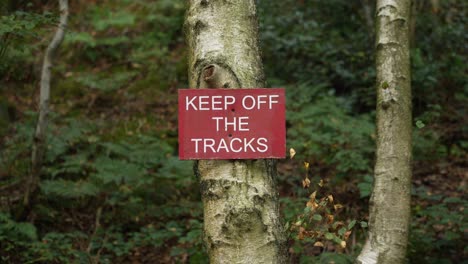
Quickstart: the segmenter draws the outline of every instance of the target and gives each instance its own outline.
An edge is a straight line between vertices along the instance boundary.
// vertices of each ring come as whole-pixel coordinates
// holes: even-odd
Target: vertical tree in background
[[[412,156],[411,140],[412,128],[410,72],[409,39],[411,0],[378,0],[376,7],[376,68],[377,78],[376,82],[377,96],[377,140],[376,161],[374,175],[374,186],[370,201],[369,236],[363,249],[358,258],[358,262],[368,264],[372,263],[389,264],[405,263],[410,215],[411,164]]]
[[[195,163],[195,172],[199,178],[204,208],[204,238],[211,263],[286,263],[286,239],[280,219],[278,197],[276,186],[276,165],[274,160],[202,160]],[[189,49],[189,85],[194,88],[252,88],[265,86],[263,69],[258,46],[257,20],[255,0],[222,1],[204,0],[190,0],[185,24]]]
[[[41,76],[40,87],[39,116],[35,131],[32,149],[32,158],[31,171],[29,177],[23,202],[25,207],[29,206],[30,201],[30,197],[37,187],[42,164],[42,161],[45,154],[46,146],[46,133],[48,121],[50,93],[50,84],[52,63],[56,52],[64,38],[68,20],[68,0],[59,0],[60,17],[58,27],[52,40],[48,46],[44,56]]]

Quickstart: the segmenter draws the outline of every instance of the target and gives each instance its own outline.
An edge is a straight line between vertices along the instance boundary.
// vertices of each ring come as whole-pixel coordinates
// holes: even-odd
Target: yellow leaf
[[[319,242],[314,243],[314,246],[319,247],[324,247],[323,243],[318,241]]]
[[[322,179],[321,179],[319,183],[317,184],[321,187],[325,186],[324,185],[324,183]]]
[[[329,194],[328,199],[332,204],[334,200],[333,201],[333,197],[334,196],[330,195]]]
[[[303,188],[308,188],[310,185],[310,181],[307,177],[306,179],[302,181]]]
[[[342,248],[346,248],[346,241],[341,241],[340,245]]]
[[[336,204],[335,206],[334,204],[334,209],[337,210],[341,209],[342,208],[344,207],[340,204]]]
[[[293,148],[290,148],[289,152],[290,154],[290,159],[291,159],[295,156],[296,152]]]
[[[304,162],[304,167],[307,169],[309,169],[309,165],[311,165],[307,162]]]
[[[310,199],[314,201],[316,197],[317,191],[315,191],[310,195]]]

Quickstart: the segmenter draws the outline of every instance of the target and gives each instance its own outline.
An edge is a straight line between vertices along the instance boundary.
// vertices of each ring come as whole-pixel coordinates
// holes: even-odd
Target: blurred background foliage
[[[29,168],[32,136],[36,119],[39,79],[43,53],[55,29],[58,17],[57,2],[50,0],[2,0],[0,8],[0,263],[207,263],[202,243],[202,210],[197,182],[189,163],[177,159],[177,88],[187,88],[186,48],[182,29],[186,0],[92,0],[70,1],[70,24],[52,75],[52,117],[49,133],[46,163],[32,208],[25,215],[21,203],[24,185]],[[290,235],[289,250],[293,263],[351,263],[360,250],[365,239],[368,201],[371,189],[375,142],[375,107],[373,41],[374,36],[373,1],[314,0],[258,1],[260,43],[269,87],[287,87],[287,145],[297,151],[295,159],[279,161],[279,182],[282,210]],[[466,48],[467,2],[460,0],[431,1],[415,0],[413,8],[412,67],[414,138],[413,215],[408,263],[461,263],[467,259],[466,183],[467,175],[467,85]],[[308,202],[324,202],[323,215],[313,216],[312,228],[322,231],[321,236],[305,237],[297,232],[297,219],[309,212],[303,211]],[[301,183],[306,175],[311,179],[310,187],[304,189]],[[322,220],[332,215],[334,223]],[[308,197],[315,190],[315,201]]]

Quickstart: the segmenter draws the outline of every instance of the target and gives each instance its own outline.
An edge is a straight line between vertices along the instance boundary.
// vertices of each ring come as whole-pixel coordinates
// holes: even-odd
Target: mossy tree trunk
[[[369,236],[357,262],[366,264],[375,263],[383,264],[387,263],[392,264],[405,263],[405,259],[408,241],[408,232],[410,217],[411,163],[412,157],[411,139],[412,129],[410,69],[409,38],[411,0],[378,0],[376,8],[376,68],[377,78],[376,82],[377,96],[377,141],[376,160],[374,176],[374,186],[370,201]]]
[[[204,239],[211,263],[287,263],[286,240],[280,219],[278,197],[276,186],[276,165],[274,160],[201,160],[195,163],[195,172],[199,177],[204,207]],[[191,88],[252,88],[265,86],[263,70],[258,45],[256,8],[254,0],[223,1],[219,0],[190,0],[185,26],[189,48],[189,83]]]

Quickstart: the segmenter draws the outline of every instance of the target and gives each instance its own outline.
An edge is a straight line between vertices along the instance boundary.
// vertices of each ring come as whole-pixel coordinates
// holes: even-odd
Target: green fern
[[[49,196],[56,196],[66,198],[72,198],[91,197],[97,195],[99,192],[99,188],[94,184],[90,182],[81,180],[77,181],[72,181],[61,179],[56,180],[46,180],[41,182],[40,187],[43,192]]]

